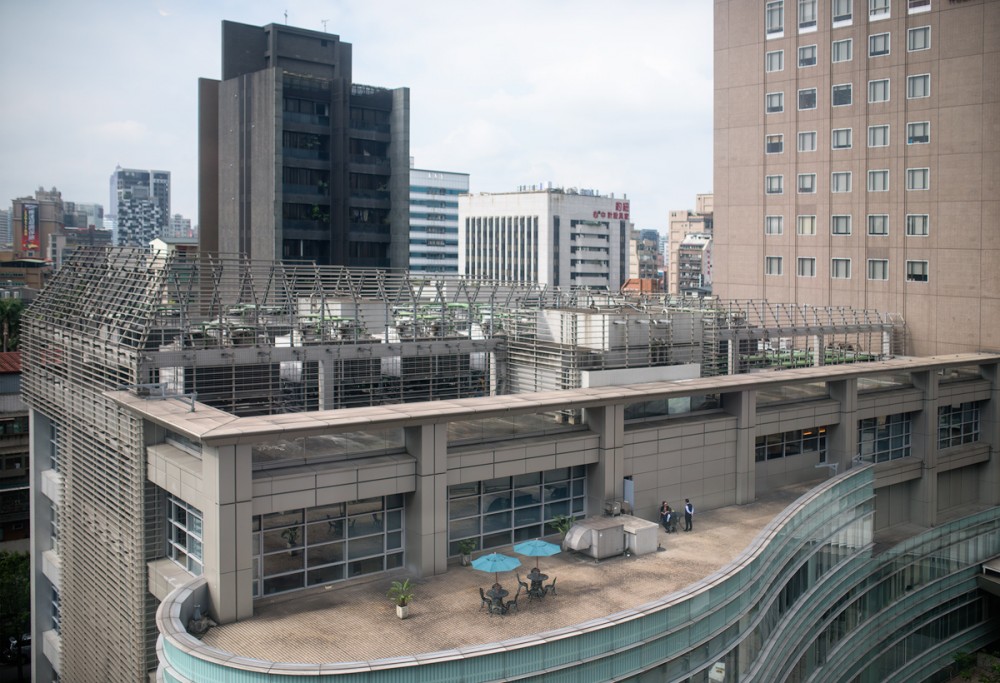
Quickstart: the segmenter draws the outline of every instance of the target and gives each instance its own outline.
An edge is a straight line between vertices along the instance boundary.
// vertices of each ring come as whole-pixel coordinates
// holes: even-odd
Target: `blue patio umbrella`
[[[561,552],[561,548],[559,545],[538,539],[528,540],[514,545],[513,548],[515,552],[522,555],[535,557],[550,556]],[[536,562],[536,570],[537,568],[537,560]]]
[[[515,558],[494,552],[488,555],[485,555],[473,560],[472,565],[475,569],[486,572],[491,572],[495,573],[495,583],[499,583],[498,578],[498,573],[502,571],[504,572],[513,570],[521,565],[520,559]]]

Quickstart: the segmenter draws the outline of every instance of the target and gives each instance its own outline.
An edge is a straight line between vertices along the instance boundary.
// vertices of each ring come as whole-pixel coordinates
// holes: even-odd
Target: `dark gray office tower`
[[[321,264],[378,267],[406,267],[407,261],[409,170],[409,89],[388,89],[352,83],[352,48],[337,35],[272,24],[260,27],[225,21],[222,26],[222,80],[199,79],[199,200],[200,248],[204,252],[241,253],[259,260],[311,260]]]

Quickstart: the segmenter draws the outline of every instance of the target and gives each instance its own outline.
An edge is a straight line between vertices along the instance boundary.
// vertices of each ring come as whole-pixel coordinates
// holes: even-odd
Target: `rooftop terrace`
[[[489,587],[494,577],[469,567],[453,566],[447,573],[416,582],[416,592],[408,620],[400,621],[385,593],[391,580],[388,576],[255,601],[255,617],[211,629],[202,640],[205,645],[255,660],[313,663],[334,662],[360,662],[451,651],[444,656],[515,646],[514,639],[543,639],[567,631],[584,630],[617,613],[658,602],[666,604],[700,587],[707,578],[737,558],[777,515],[810,487],[780,489],[747,505],[726,507],[695,515],[694,533],[658,534],[663,551],[639,557],[619,557],[598,562],[586,556],[566,552],[539,560],[540,570],[558,579],[558,596],[529,601],[522,595],[517,612],[500,618],[479,609],[478,587]],[[506,588],[517,588],[514,572],[500,575],[500,581]],[[536,559],[524,557],[519,572],[523,578]],[[509,547],[498,551],[512,554]]]

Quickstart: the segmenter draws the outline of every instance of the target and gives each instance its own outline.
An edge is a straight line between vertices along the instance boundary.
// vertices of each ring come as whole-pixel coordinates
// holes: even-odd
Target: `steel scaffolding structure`
[[[145,395],[183,395],[237,415],[268,414],[580,387],[585,374],[688,364],[707,375],[884,358],[897,352],[893,339],[901,338],[902,320],[873,312],[646,296],[637,298],[584,290],[563,291],[530,283],[510,283],[298,264],[252,262],[242,258],[207,255],[188,258],[117,248],[80,250],[69,260],[22,319],[23,393],[35,413],[33,438],[50,439],[59,458],[38,466],[53,471],[57,497],[61,575],[62,661],[73,680],[140,680],[155,664],[155,600],[147,590],[147,562],[163,557],[163,492],[147,482],[143,426],[103,394],[128,386]]]

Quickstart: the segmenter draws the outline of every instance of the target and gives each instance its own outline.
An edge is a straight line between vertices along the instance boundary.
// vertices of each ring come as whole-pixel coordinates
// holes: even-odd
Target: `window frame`
[[[930,73],[924,73],[922,74],[915,74],[907,76],[907,81],[906,96],[908,100],[917,99],[922,99],[931,97],[931,77]],[[916,83],[922,83],[923,87],[921,89],[924,94],[914,94]]]
[[[803,33],[816,32],[818,23],[818,5],[817,0],[798,0],[797,7],[797,16],[798,32]],[[812,18],[811,22],[807,20],[804,22],[802,18],[805,13],[803,8],[811,5],[812,9]]]
[[[765,136],[765,155],[775,155],[783,153],[783,134],[769,134]],[[777,144],[777,151],[771,151],[772,144]],[[772,138],[776,138],[776,140],[772,142]]]
[[[835,84],[831,86],[831,107],[840,107],[851,106],[853,103],[853,83],[842,83],[840,84]],[[837,98],[838,92],[842,92],[846,89],[848,95],[846,103],[837,103]]]
[[[907,29],[907,52],[917,52],[931,49],[931,40],[932,30],[930,25],[926,25],[924,26],[914,27]],[[913,47],[913,36],[920,34],[921,33],[925,33],[926,37],[926,43],[924,47]]]
[[[797,111],[805,111],[816,110],[818,106],[818,92],[817,88],[814,87],[810,88],[805,88],[797,91]],[[813,97],[813,102],[811,107],[802,107],[802,97],[804,93],[808,93],[811,92]]]
[[[850,25],[853,20],[853,0],[833,0],[831,3],[831,14],[834,27]],[[845,4],[848,12],[844,14],[842,9],[838,16],[837,9],[839,4]]]
[[[765,94],[765,114],[775,114],[784,112],[784,91],[776,91],[774,92],[770,92]],[[770,100],[773,97],[777,97],[778,101],[777,108],[771,109]]]
[[[780,50],[769,51],[765,53],[765,73],[774,73],[784,71],[784,49],[778,49]],[[771,68],[771,58],[775,56],[777,57],[778,64],[778,68]]]
[[[891,132],[890,124],[876,124],[868,126],[868,147],[870,148],[889,147],[891,138],[890,136]],[[885,140],[884,144],[873,144],[873,132],[877,129],[884,129],[885,133]]]
[[[809,68],[817,66],[818,62],[818,44],[811,44],[797,47],[797,68]],[[803,51],[812,49],[812,55],[811,62],[807,60],[808,61],[803,62]]]
[[[784,37],[784,0],[768,0],[765,4],[765,36],[769,39]],[[772,11],[776,11],[777,21],[772,29],[771,18]]]
[[[851,171],[835,171],[831,173],[831,182],[830,189],[831,193],[851,193],[853,184]],[[840,187],[840,183],[838,179],[843,179],[846,178],[846,189],[837,189]]]
[[[849,62],[853,60],[853,38],[848,38],[846,39],[836,40],[831,42],[831,64]],[[836,59],[838,45],[846,46],[847,56],[845,59]]]
[[[929,281],[929,261],[921,259],[905,260],[905,278],[906,282],[920,282],[925,283]],[[911,266],[916,266],[922,263],[922,268],[911,268]]]
[[[765,276],[773,276],[777,277],[783,275],[783,257],[779,256],[767,255],[765,257]],[[775,268],[771,266],[777,266]],[[772,272],[776,270],[778,272]]]
[[[914,122],[907,122],[907,132],[906,137],[908,145],[913,145],[930,144],[930,121],[916,121]],[[913,127],[922,125],[925,129],[925,135],[914,135]]]
[[[783,194],[783,174],[778,174],[774,175],[769,175],[765,176],[765,194],[769,194],[774,195]],[[777,190],[771,189],[772,180],[776,180]]]
[[[797,257],[796,262],[796,277],[807,277],[816,278],[816,257]],[[811,265],[808,269],[802,267],[807,264]],[[803,272],[805,271],[812,271],[810,272]]]
[[[891,0],[868,0],[869,9],[868,13],[869,17],[869,22],[874,21],[884,20],[891,17]]]
[[[767,236],[778,236],[783,235],[783,215],[765,215],[764,234]]]
[[[797,175],[797,183],[796,181],[797,194],[815,194],[817,191],[816,173],[801,173]],[[811,177],[811,181],[807,180]],[[806,189],[802,189],[805,185]]]
[[[915,167],[906,169],[906,191],[928,191],[930,188],[930,171],[929,167]],[[922,186],[918,186],[917,179],[923,177]]]
[[[796,215],[796,236],[815,236],[817,219],[816,215],[808,214]]]
[[[905,234],[909,237],[928,237],[930,224],[929,218],[929,214],[906,214],[905,219]],[[922,232],[916,231],[922,226]],[[922,221],[912,220],[910,219],[919,219],[922,218]]]
[[[797,134],[797,152],[804,153],[813,152],[817,151],[818,146],[817,131],[799,131]],[[811,136],[812,144],[811,148],[803,148],[802,143],[804,134],[806,136]]]
[[[868,46],[868,58],[874,58],[888,56],[891,54],[891,33],[889,32],[873,33],[869,35]],[[876,50],[875,44],[879,39],[884,39],[884,49],[880,51]]]
[[[868,236],[879,237],[887,237],[889,233],[889,214],[867,214],[867,232]],[[881,223],[881,231],[877,231],[877,224]],[[873,221],[873,219],[880,219],[882,220]]]
[[[871,281],[888,281],[889,277],[889,259],[871,259],[871,258],[867,260],[867,279]],[[882,270],[882,276],[878,277],[879,273],[875,270]],[[876,264],[881,264],[881,268],[876,268]]]
[[[869,169],[867,175],[867,183],[866,187],[868,192],[888,192],[890,188],[890,173],[889,169]],[[873,189],[873,179],[877,177],[884,177],[885,180],[883,189]]]
[[[830,234],[837,237],[844,236],[851,236],[853,231],[852,218],[852,214],[832,214],[830,217]]]
[[[833,257],[831,260],[831,279],[851,279],[851,258]],[[839,271],[838,264],[846,264],[845,270],[847,274],[839,275]]]
[[[915,14],[931,11],[931,0],[907,0],[907,8],[908,14]]]
[[[848,127],[849,128],[836,128],[831,130],[831,150],[838,150],[851,149],[853,145],[853,141],[852,128]],[[846,144],[838,144],[838,137],[846,137]]]
[[[874,104],[883,103],[891,101],[891,78],[884,78],[882,79],[872,79],[868,81],[868,104]],[[876,98],[873,94],[873,87],[879,86],[880,84],[884,84],[884,99]]]

